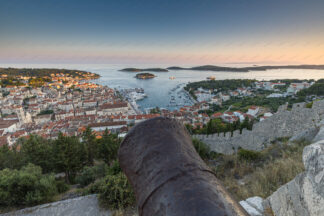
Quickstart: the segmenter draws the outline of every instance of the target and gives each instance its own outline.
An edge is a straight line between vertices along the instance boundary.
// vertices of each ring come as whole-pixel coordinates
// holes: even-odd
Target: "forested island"
[[[155,75],[150,73],[139,73],[134,76],[138,79],[151,79],[155,77]]]
[[[87,79],[91,78],[96,79],[100,77],[99,75],[94,73],[78,70],[59,69],[49,68],[0,68],[0,76],[5,75],[9,77],[21,76],[30,77],[49,77],[59,75],[69,76],[75,78],[82,78]]]
[[[167,69],[159,68],[148,68],[144,69],[134,68],[125,68],[119,71],[130,72],[142,72],[146,71],[157,72],[168,72],[168,70]]]
[[[171,70],[189,70],[208,71],[220,71],[237,72],[241,72],[260,71],[264,71],[274,69],[309,69],[324,70],[324,65],[291,65],[271,66],[263,66],[243,67],[226,67],[210,65],[203,65],[205,66],[200,66],[188,68],[179,67],[177,66],[169,67],[166,69]]]
[[[167,69],[161,68],[148,68],[144,69],[134,68],[125,68],[120,70],[120,71],[129,72],[142,72],[146,71],[159,72],[167,72],[170,70],[187,70],[206,71],[210,71],[241,72],[262,71],[264,71],[274,69],[307,69],[324,70],[324,65],[292,65],[270,66],[263,66],[241,67],[229,67],[221,66],[209,65],[205,65],[203,66],[199,66],[186,68],[184,67],[174,66],[166,68]]]

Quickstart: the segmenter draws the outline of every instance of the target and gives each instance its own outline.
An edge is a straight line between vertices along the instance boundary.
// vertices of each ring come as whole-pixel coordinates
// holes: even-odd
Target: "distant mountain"
[[[244,68],[226,67],[217,66],[211,65],[206,65],[202,66],[198,66],[189,68],[185,68],[176,66],[166,68],[169,70],[191,70],[208,71],[220,71],[237,72],[248,72],[249,70]]]
[[[177,66],[169,67],[166,69],[171,70],[189,70],[208,71],[221,71],[236,72],[240,72],[259,71],[263,71],[273,69],[311,69],[324,70],[324,65],[294,65],[274,66],[263,66],[243,67],[226,67],[210,65],[203,65],[205,66],[200,66],[188,68],[179,67]]]
[[[248,69],[250,71],[259,71],[273,69],[309,69],[324,70],[324,65],[286,65],[282,66],[261,66],[251,67],[247,67],[244,69]]]
[[[132,72],[142,72],[146,71],[157,72],[168,72],[168,70],[167,69],[159,68],[148,68],[144,69],[134,68],[125,68],[119,71]]]

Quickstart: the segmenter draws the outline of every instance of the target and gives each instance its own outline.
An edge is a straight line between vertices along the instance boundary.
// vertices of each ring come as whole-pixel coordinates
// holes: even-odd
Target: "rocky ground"
[[[250,215],[255,216],[269,215],[282,216],[315,216],[324,215],[324,139],[316,141],[324,135],[318,132],[314,139],[314,143],[304,148],[303,155],[303,161],[306,171],[296,176],[293,180],[282,186],[264,201],[261,197],[252,197],[242,201],[240,203]],[[323,124],[319,131],[323,131],[324,127]]]
[[[3,216],[63,216],[61,215],[68,216],[79,216],[84,215],[95,216],[110,216],[113,214],[109,211],[99,207],[98,200],[96,195],[88,195],[90,196],[85,196],[72,199],[45,204],[37,206],[16,211],[0,215]]]

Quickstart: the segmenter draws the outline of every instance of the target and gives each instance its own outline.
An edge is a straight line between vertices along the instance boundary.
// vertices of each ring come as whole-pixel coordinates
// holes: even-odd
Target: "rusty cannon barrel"
[[[122,168],[130,182],[135,192],[139,214],[141,216],[226,216],[247,215],[244,209],[232,198],[221,184],[216,178],[214,174],[197,153],[192,143],[191,138],[184,126],[174,120],[167,118],[158,117],[143,122],[132,128],[125,138],[120,147],[119,152],[119,161]]]

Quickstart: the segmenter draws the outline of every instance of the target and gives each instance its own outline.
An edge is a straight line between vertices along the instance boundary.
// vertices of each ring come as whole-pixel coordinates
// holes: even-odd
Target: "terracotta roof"
[[[17,138],[25,134],[27,132],[23,131],[18,131],[16,132],[11,135],[11,136],[15,138]]]
[[[110,109],[123,107],[127,107],[127,103],[126,102],[122,102],[120,103],[108,104],[104,104],[100,106],[100,108],[105,109]]]
[[[20,122],[17,120],[0,120],[0,128],[2,129],[7,128],[13,125],[14,124]]]
[[[229,115],[233,115],[233,112],[225,112],[225,114]]]
[[[128,119],[135,119],[135,115],[130,115],[129,114]]]
[[[97,127],[112,126],[125,125],[127,124],[126,121],[119,121],[115,122],[106,122],[94,123],[87,125],[90,127]]]
[[[212,114],[212,117],[217,118],[217,117],[221,117],[223,114],[219,112],[217,113]]]

